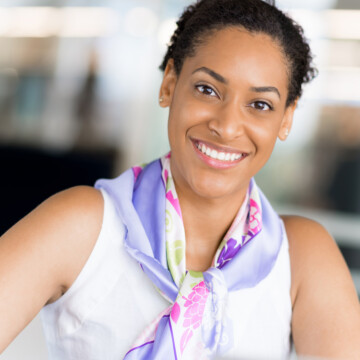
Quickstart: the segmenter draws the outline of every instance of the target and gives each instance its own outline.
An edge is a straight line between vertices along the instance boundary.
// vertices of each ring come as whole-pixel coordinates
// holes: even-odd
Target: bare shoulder
[[[63,191],[56,194],[51,197],[38,206],[33,212],[27,216],[33,220],[42,221],[50,226],[62,223],[62,229],[74,231],[80,230],[84,235],[98,232],[100,226],[102,221],[103,211],[103,199],[100,191],[88,186],[78,186]],[[24,218],[25,222],[28,218]],[[67,228],[69,225],[71,229]]]
[[[100,191],[88,186],[78,186],[63,191],[56,194],[51,197],[38,206],[35,210],[22,220],[30,232],[35,232],[39,239],[48,243],[43,246],[56,246],[58,256],[66,258],[66,264],[68,271],[61,271],[67,277],[62,280],[64,289],[70,286],[77,276],[93,248],[100,232],[103,215],[103,198]],[[42,225],[37,228],[37,224]]]
[[[305,265],[321,266],[316,257],[320,256],[328,261],[329,259],[343,262],[343,260],[339,250],[334,240],[325,228],[317,222],[307,218],[298,216],[281,216],[284,222],[289,244],[289,249],[292,268],[292,272],[297,276],[294,280],[299,280],[298,273],[303,273],[305,262],[309,262]],[[314,262],[315,258],[317,261]]]
[[[65,209],[67,214],[68,211],[83,209],[84,210],[84,214],[89,216],[97,214],[102,211],[103,203],[103,199],[100,191],[92,187],[88,186],[76,186],[63,191],[56,194],[52,196],[40,204],[39,208],[46,207],[53,207],[58,210]]]
[[[312,243],[311,239],[316,238],[320,242],[333,242],[332,238],[328,232],[322,225],[315,221],[304,217],[298,216],[294,216],[284,215],[280,217],[283,219],[288,237],[290,245],[299,246],[305,246],[306,248],[306,243],[310,242]]]
[[[298,354],[349,359],[357,359],[360,352],[360,305],[350,273],[339,249],[335,241],[323,226],[314,221],[302,217],[290,216],[283,216],[289,243],[292,282],[291,293],[293,308],[293,314],[292,329],[295,346]]]
[[[1,237],[0,250],[4,252],[12,250],[14,255],[30,259],[34,255],[46,252],[47,256],[40,259],[50,274],[54,267],[47,262],[59,262],[58,265],[65,265],[59,273],[61,285],[65,288],[70,285],[80,270],[78,267],[83,265],[90,253],[96,241],[101,228],[103,212],[103,199],[100,191],[88,186],[77,186],[55,194],[46,200],[11,228]]]
[[[313,277],[314,272],[323,271],[328,268],[333,268],[340,269],[348,274],[348,269],[337,245],[329,233],[322,225],[317,222],[307,218],[298,216],[281,216],[284,222],[289,243],[289,250],[291,263],[292,279],[292,300],[294,305],[300,286],[305,282],[309,281],[309,277]]]
[[[100,192],[90,187],[80,186],[63,191],[49,198],[11,228],[0,239],[0,319],[0,352],[26,325],[40,310],[47,303],[55,301],[71,286],[85,264],[95,244],[101,229],[103,213],[103,199]]]
[[[103,200],[100,191],[88,186],[77,186],[60,192],[50,197],[43,202],[25,217],[18,222],[15,226],[8,231],[5,235],[12,232],[20,226],[24,226],[30,221],[45,221],[45,226],[49,223],[53,223],[59,221],[73,222],[73,225],[76,225],[80,219],[102,216]]]

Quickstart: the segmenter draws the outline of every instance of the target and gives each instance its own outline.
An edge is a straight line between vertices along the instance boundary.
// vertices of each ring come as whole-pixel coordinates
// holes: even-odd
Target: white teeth
[[[231,162],[238,160],[242,158],[242,154],[229,153],[223,152],[219,152],[206,146],[206,145],[202,143],[203,144],[197,143],[197,147],[201,152],[214,159],[222,161],[233,161]]]

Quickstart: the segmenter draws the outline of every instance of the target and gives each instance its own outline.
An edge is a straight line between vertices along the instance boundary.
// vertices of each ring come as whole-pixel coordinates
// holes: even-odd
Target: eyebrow
[[[267,87],[251,87],[250,90],[254,92],[260,93],[267,92],[272,92],[276,93],[279,97],[281,100],[281,96],[279,90],[275,87],[269,86],[265,86]]]
[[[204,72],[208,74],[218,81],[222,83],[226,84],[229,82],[223,76],[210,69],[206,67],[201,67],[197,69],[191,74],[193,74],[197,72]]]
[[[223,76],[212,70],[206,67],[201,67],[195,70],[194,70],[192,74],[196,73],[197,72],[204,72],[211,76],[218,81],[225,84],[228,84],[228,80],[223,77]],[[250,90],[254,92],[260,93],[267,92],[272,92],[277,94],[281,100],[281,96],[279,91],[276,87],[270,86],[264,86],[262,87],[251,87]]]

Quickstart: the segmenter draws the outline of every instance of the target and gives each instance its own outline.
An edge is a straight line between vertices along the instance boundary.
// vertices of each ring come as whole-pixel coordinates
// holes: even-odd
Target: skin
[[[270,156],[277,138],[284,140],[290,128],[296,104],[285,107],[287,92],[287,66],[280,48],[266,35],[255,35],[239,29],[229,28],[218,32],[198,49],[194,57],[186,59],[181,73],[177,77],[171,60],[166,69],[160,91],[163,107],[169,106],[169,138],[172,150],[171,167],[182,209],[187,240],[186,260],[188,269],[206,270],[220,241],[236,214],[243,199],[251,177],[264,165]],[[87,187],[77,187],[58,194],[47,200],[0,238],[0,353],[45,304],[55,301],[72,285],[92,251],[101,228],[103,209],[103,198],[97,190]],[[334,241],[320,225],[310,220],[297,217],[283,217],[289,240],[292,277],[291,294],[293,309],[292,329],[295,346],[298,354],[344,359],[358,359],[360,352],[360,307],[349,271]],[[232,168],[220,169],[212,167],[199,158],[193,145],[193,139],[204,141],[210,145],[247,153],[246,157]],[[203,67],[219,74],[226,82],[221,81]],[[279,95],[274,91],[258,91],[265,87],[277,88]]]
[[[278,136],[285,140],[286,130],[290,130],[295,104],[285,109],[288,80],[283,56],[278,46],[265,35],[252,35],[238,29],[227,29],[219,32],[205,45],[198,50],[196,56],[185,60],[181,73],[178,78],[171,60],[167,66],[160,92],[163,107],[170,106],[168,129],[170,146],[172,150],[171,167],[182,210],[187,242],[187,265],[196,270],[206,270],[210,265],[221,238],[229,227],[243,201],[251,178],[260,170],[270,157]],[[201,160],[194,149],[193,139],[202,140],[213,147],[221,147],[228,151],[246,153],[246,157],[234,167],[220,170],[209,166]],[[257,92],[252,89],[270,87],[278,90]],[[208,69],[219,75],[211,75],[202,68]],[[266,52],[268,56],[258,56]],[[220,75],[224,81],[217,80]]]

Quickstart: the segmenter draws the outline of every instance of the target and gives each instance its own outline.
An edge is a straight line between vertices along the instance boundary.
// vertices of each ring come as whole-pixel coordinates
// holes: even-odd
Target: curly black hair
[[[316,68],[312,66],[312,56],[308,42],[305,38],[302,27],[275,6],[275,1],[269,0],[198,0],[194,4],[187,7],[177,22],[177,28],[171,38],[167,51],[160,68],[164,71],[169,60],[173,58],[176,74],[180,74],[185,58],[194,56],[197,48],[200,44],[204,43],[211,33],[229,26],[241,27],[250,32],[267,34],[273,38],[281,47],[289,65],[289,78],[288,95],[286,106],[292,104],[301,96],[303,84],[310,82],[317,74]]]

